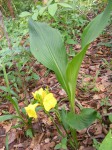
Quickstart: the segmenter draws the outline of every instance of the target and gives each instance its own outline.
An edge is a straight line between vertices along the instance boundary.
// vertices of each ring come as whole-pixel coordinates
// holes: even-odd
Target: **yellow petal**
[[[46,95],[43,101],[43,105],[46,111],[50,111],[50,109],[54,108],[56,106],[57,102],[57,101],[53,95],[54,94],[50,93]]]
[[[32,117],[36,119],[37,117],[37,115],[35,109],[39,104],[38,103],[36,104],[30,104],[26,107],[25,108],[26,112],[30,118],[31,117]]]
[[[40,88],[40,89],[36,91],[33,93],[32,93],[35,99],[38,100],[38,96],[40,96],[43,100],[44,98],[47,94],[48,93],[44,90],[42,89],[44,88]]]

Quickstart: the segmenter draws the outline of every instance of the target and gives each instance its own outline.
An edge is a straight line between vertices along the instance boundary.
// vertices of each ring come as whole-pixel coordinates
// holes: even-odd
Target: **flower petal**
[[[54,94],[50,93],[46,95],[43,101],[43,105],[46,111],[49,111],[56,106],[57,102],[57,101],[53,95]]]
[[[39,96],[41,99],[45,99],[44,98],[47,94],[48,93],[44,90],[42,89],[44,88],[40,88],[40,89],[36,91],[33,93],[32,93],[34,98],[37,100],[39,100]]]
[[[35,104],[30,104],[26,107],[25,108],[26,112],[30,118],[31,117],[32,117],[36,119],[37,117],[37,115],[35,109],[39,104],[37,103]]]

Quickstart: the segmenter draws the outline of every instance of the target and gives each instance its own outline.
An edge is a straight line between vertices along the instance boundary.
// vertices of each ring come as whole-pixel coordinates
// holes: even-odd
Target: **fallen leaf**
[[[10,144],[15,141],[17,137],[17,133],[15,129],[13,129],[8,135],[8,144]]]
[[[11,122],[10,124],[6,125],[3,126],[6,132],[6,133],[10,131],[12,124]]]

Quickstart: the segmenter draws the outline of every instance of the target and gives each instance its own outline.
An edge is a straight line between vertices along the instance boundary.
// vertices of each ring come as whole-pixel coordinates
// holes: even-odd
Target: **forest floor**
[[[79,146],[79,150],[97,150],[94,147],[95,144],[94,139],[98,140],[100,143],[108,132],[111,127],[112,129],[112,124],[108,118],[108,114],[112,112],[112,52],[110,48],[101,44],[101,45],[97,43],[105,43],[111,40],[112,37],[103,35],[91,44],[90,48],[87,52],[83,62],[81,66],[80,72],[78,77],[76,94],[76,98],[80,104],[84,107],[90,107],[94,108],[101,114],[103,119],[102,121],[98,120],[93,123],[90,127],[80,131],[77,131],[78,135]],[[26,137],[24,130],[20,129],[21,128],[15,129],[10,128],[14,125],[17,124],[17,120],[7,121],[0,123],[0,150],[5,150],[5,143],[6,135],[8,135],[8,140],[9,150],[54,150],[55,145],[60,142],[60,138],[52,122],[43,112],[39,112],[38,116],[38,120],[33,122],[33,128],[36,133],[33,139]],[[65,99],[59,103],[60,108],[65,107],[68,111],[69,107],[66,93],[61,89],[60,85],[57,80],[54,73],[51,70],[50,72],[41,64],[34,65],[34,69],[40,77],[40,81],[39,79],[36,83],[31,82],[26,86],[27,92],[27,98],[29,101],[32,97],[31,93],[42,87],[44,88],[48,86],[50,90],[54,95],[58,101]],[[2,115],[2,110],[6,110],[12,114],[14,113],[13,106],[9,103],[2,103],[0,106],[0,115]],[[21,108],[25,106],[24,101],[20,99],[19,105]],[[80,50],[80,45],[77,45],[73,47],[78,53]],[[78,104],[76,107],[76,112],[79,113]],[[0,78],[2,85],[4,85],[4,80]],[[20,93],[21,99],[23,98],[23,93]],[[34,63],[32,61],[32,66]],[[77,100],[76,103],[77,104]]]

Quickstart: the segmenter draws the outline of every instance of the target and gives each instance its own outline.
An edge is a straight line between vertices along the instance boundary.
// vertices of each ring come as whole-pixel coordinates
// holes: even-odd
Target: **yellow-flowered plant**
[[[37,103],[35,104],[30,104],[26,107],[25,108],[26,112],[30,118],[31,117],[32,117],[36,119],[37,117],[36,110],[35,112],[36,107],[40,104]]]
[[[45,111],[49,112],[50,110],[56,106],[57,102],[57,101],[51,92],[50,94],[48,90],[43,90],[43,88],[40,88],[40,89],[36,91],[33,93],[32,93],[35,100],[37,100],[38,103],[34,104],[30,104],[26,107],[25,108],[26,112],[30,118],[31,117],[32,117],[36,119],[37,117],[36,110],[35,112],[36,107],[40,105],[41,106],[45,109]]]

